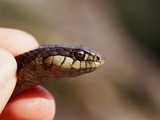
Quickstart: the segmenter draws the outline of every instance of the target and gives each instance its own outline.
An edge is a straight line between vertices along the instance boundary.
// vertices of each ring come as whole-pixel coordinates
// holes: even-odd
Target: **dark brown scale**
[[[59,54],[65,54],[65,51],[61,48],[57,48],[56,50],[58,53]]]
[[[48,57],[50,54],[46,51],[40,51],[41,56],[44,57]]]
[[[53,50],[51,50],[50,53],[51,56],[59,54],[58,53],[58,52]]]
[[[68,48],[69,49],[62,48],[69,53],[71,53],[73,50],[74,49]]]

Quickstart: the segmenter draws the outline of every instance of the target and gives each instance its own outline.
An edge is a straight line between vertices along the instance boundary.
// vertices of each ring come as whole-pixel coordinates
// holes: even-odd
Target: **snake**
[[[17,82],[14,90],[11,97],[12,98],[19,94],[28,89],[45,83],[52,80],[61,78],[70,77],[75,77],[84,74],[89,73],[97,69],[104,64],[104,57],[99,53],[87,47],[80,45],[81,46],[67,45],[60,44],[54,45],[55,44],[50,44],[48,45],[42,45],[35,49],[21,54],[15,57],[17,64]]]

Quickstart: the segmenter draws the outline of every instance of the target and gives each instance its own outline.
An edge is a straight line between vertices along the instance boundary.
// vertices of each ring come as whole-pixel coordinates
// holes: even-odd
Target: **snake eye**
[[[78,50],[77,51],[76,50],[74,55],[76,59],[80,61],[84,60],[85,56],[85,55],[84,51]]]

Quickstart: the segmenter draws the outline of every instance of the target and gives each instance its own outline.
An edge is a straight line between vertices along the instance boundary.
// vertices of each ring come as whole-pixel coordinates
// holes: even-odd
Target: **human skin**
[[[16,84],[17,79],[16,76],[17,64],[14,57],[15,56],[38,47],[38,43],[33,36],[32,36],[25,32],[19,30],[6,28],[0,28],[0,120],[48,120],[52,120],[55,114],[55,102],[51,94],[44,88],[40,86],[35,87],[25,91],[14,98],[10,100],[9,100]]]

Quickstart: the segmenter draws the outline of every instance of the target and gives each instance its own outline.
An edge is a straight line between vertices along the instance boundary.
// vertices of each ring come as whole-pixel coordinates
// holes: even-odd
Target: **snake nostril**
[[[101,58],[98,56],[95,58],[99,61]]]

